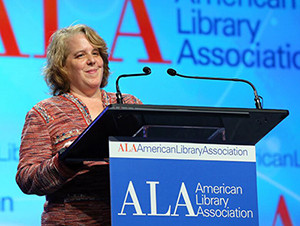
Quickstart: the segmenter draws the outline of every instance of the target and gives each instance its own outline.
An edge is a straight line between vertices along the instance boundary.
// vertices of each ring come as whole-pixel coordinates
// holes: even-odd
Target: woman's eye
[[[80,58],[84,56],[84,54],[78,54],[74,57],[79,58]]]
[[[98,56],[100,54],[98,53],[100,52],[96,51],[92,53],[94,54],[92,55]]]

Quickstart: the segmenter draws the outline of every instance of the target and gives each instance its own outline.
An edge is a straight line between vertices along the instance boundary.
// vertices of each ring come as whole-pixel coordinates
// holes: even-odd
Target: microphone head
[[[144,67],[143,70],[144,73],[148,75],[149,74],[151,73],[151,69],[148,67]]]
[[[170,67],[167,71],[168,74],[172,76],[175,76],[177,74],[176,70],[175,70],[171,68]]]

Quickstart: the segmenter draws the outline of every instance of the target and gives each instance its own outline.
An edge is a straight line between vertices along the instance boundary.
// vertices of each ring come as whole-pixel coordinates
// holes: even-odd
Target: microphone
[[[180,77],[187,78],[198,79],[215,80],[228,81],[243,82],[249,84],[252,88],[254,92],[254,98],[256,109],[262,109],[262,105],[260,101],[260,99],[264,99],[260,96],[259,96],[256,89],[252,83],[248,81],[243,79],[233,78],[220,78],[212,77],[194,76],[190,76],[178,74],[175,69],[169,68],[167,71],[168,74],[172,76],[176,76],[176,75]]]
[[[125,77],[142,76],[148,75],[151,74],[151,69],[148,67],[144,67],[143,70],[144,73],[130,74],[125,74],[118,76],[117,80],[116,81],[116,93],[117,103],[119,104],[123,104],[123,99],[119,86],[119,79]]]

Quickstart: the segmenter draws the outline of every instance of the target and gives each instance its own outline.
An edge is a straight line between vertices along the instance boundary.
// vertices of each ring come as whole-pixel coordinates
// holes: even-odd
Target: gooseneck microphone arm
[[[151,74],[151,69],[148,67],[144,67],[143,70],[144,73],[132,74],[125,74],[118,76],[117,80],[116,81],[116,93],[117,103],[119,104],[123,104],[123,99],[119,86],[119,82],[120,78],[127,77],[139,76],[143,76]]]
[[[261,106],[260,97],[262,100],[262,97],[258,95],[257,91],[253,84],[252,83],[248,81],[243,79],[233,78],[226,78],[210,77],[196,76],[192,76],[182,75],[177,73],[176,70],[170,68],[170,69],[167,70],[167,73],[172,76],[174,76],[176,75],[180,77],[187,78],[198,79],[215,80],[228,81],[243,82],[249,84],[252,88],[253,89],[255,98],[254,99],[256,108],[258,109],[262,109],[262,104]]]

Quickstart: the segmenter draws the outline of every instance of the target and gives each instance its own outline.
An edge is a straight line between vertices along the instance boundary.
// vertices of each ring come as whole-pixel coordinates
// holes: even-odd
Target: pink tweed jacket
[[[31,109],[27,114],[24,127],[22,133],[20,151],[20,156],[16,178],[17,183],[23,192],[27,194],[46,195],[46,200],[42,217],[42,225],[110,225],[110,209],[109,178],[108,165],[99,164],[98,162],[88,162],[79,170],[73,170],[62,164],[58,158],[58,151],[63,147],[66,142],[75,140],[80,133],[92,122],[88,109],[81,100],[69,93],[65,93],[45,100],[40,102]],[[114,93],[108,93],[101,89],[102,99],[104,107],[116,102],[116,98]],[[133,96],[128,94],[123,96],[123,102],[129,104],[141,104],[141,101]]]

